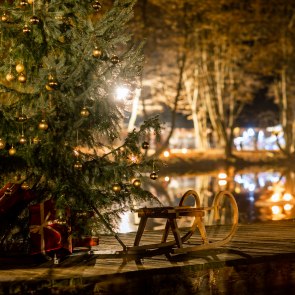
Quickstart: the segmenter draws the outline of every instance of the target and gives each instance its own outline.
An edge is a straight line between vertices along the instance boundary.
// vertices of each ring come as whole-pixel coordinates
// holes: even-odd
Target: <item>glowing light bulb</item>
[[[285,212],[286,211],[290,211],[293,207],[292,205],[288,203],[289,204],[285,204],[284,207]]]
[[[125,86],[120,86],[118,87],[117,87],[115,92],[116,94],[116,99],[119,100],[124,100],[128,97],[129,93],[130,90]]]
[[[219,186],[225,186],[227,184],[227,180],[223,179],[220,179],[218,182]]]
[[[170,152],[168,151],[164,151],[164,153],[163,154],[165,158],[166,156],[166,158],[170,156]]]
[[[291,201],[293,197],[292,196],[290,193],[285,193],[283,196],[283,200],[286,201]]]
[[[280,194],[278,193],[274,193],[271,197],[271,201],[274,202],[278,202],[280,199]]]
[[[271,209],[273,214],[276,215],[281,213],[282,212],[282,208],[278,206],[272,206]]]
[[[171,177],[167,176],[163,179],[167,182],[169,182],[170,178]]]
[[[227,174],[223,172],[222,172],[218,174],[218,178],[220,179],[224,179],[227,178]]]

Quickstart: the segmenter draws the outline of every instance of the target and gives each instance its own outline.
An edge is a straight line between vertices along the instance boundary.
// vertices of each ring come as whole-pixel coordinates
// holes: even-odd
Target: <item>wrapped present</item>
[[[97,246],[99,243],[99,237],[95,236],[79,236],[81,237],[77,237],[73,238],[73,249],[78,248],[85,248],[85,250],[94,246]]]
[[[60,250],[64,250],[71,254],[72,251],[72,247],[71,230],[69,222],[69,210],[66,210],[64,215],[60,218],[58,210],[56,210],[54,203],[51,199],[46,201],[29,207],[30,217],[30,230],[31,254],[45,254],[54,251]]]
[[[13,210],[16,210],[23,207],[28,203],[35,198],[34,193],[30,190],[23,190],[21,184],[17,183],[7,183],[0,191],[0,217],[4,217],[10,214],[11,214],[15,215]]]

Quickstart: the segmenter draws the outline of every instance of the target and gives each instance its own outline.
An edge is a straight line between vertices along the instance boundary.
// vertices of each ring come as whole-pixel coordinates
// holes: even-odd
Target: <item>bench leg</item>
[[[176,243],[179,248],[182,248],[182,242],[178,228],[176,220],[173,218],[169,218],[169,222],[174,236],[175,240]]]
[[[140,241],[146,225],[147,221],[147,217],[141,217],[141,218],[138,229],[136,235],[134,243],[134,246],[138,246]]]
[[[164,231],[162,237],[161,243],[162,243],[166,242],[169,234],[170,228],[170,223],[167,219]]]

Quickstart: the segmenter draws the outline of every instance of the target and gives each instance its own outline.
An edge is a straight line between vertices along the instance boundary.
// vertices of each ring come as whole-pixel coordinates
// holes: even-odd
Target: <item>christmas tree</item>
[[[130,102],[133,93],[139,85],[142,65],[142,44],[132,44],[132,39],[126,29],[126,24],[132,16],[134,0],[121,0],[108,2],[71,0],[21,0],[19,1],[1,1],[1,15],[0,116],[0,183],[2,188],[7,182],[18,182],[23,190],[30,190],[34,195],[31,204],[53,197],[58,207],[68,207],[81,210],[95,209],[104,214],[105,219],[111,221],[135,201],[153,197],[150,193],[142,188],[142,181],[146,174],[154,172],[155,160],[146,157],[150,136],[157,137],[161,128],[157,118],[150,118],[134,131],[122,137],[122,123],[126,116],[124,100],[117,101],[118,95]],[[14,233],[24,233],[26,213],[24,205],[17,213],[10,216],[8,212],[2,212],[1,242],[10,239]]]

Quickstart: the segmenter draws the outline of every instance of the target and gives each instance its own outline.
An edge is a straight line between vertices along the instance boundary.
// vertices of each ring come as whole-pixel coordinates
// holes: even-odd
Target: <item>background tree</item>
[[[120,138],[120,125],[125,116],[123,103],[116,100],[115,88],[123,84],[135,89],[139,87],[134,81],[140,80],[142,65],[142,47],[133,43],[125,29],[125,24],[132,16],[134,0],[105,1],[103,8],[99,1],[43,1],[4,1],[1,5],[1,58],[0,73],[1,77],[0,132],[0,168],[2,185],[11,180],[16,176],[23,189],[31,189],[36,196],[33,202],[38,202],[51,197],[57,202],[57,206],[69,206],[74,209],[93,209],[105,214],[110,223],[114,223],[119,213],[125,210],[136,199],[140,200],[153,197],[148,191],[144,191],[140,185],[143,178],[142,172],[151,171],[154,161],[145,159],[143,153],[149,144],[142,145],[151,129],[159,136],[160,126],[156,117],[146,121],[143,125],[129,133],[126,138]],[[1,241],[7,241],[14,233],[24,231],[15,229],[15,224],[27,216],[8,212],[1,212]],[[21,207],[19,213],[24,212]]]

